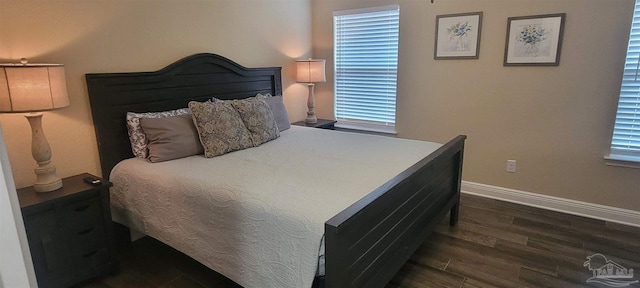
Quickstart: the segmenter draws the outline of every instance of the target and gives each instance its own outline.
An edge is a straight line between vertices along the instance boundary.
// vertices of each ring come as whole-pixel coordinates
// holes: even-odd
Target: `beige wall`
[[[62,110],[45,113],[43,127],[52,149],[54,163],[58,167],[58,176],[65,177],[87,171],[100,175],[99,161],[84,74],[99,72],[149,71],[160,69],[176,60],[195,53],[208,52],[220,54],[248,67],[283,66],[283,85],[285,101],[292,120],[302,120],[306,114],[306,87],[294,82],[295,60],[310,57],[311,37],[310,2],[305,0],[270,0],[154,1],[49,1],[0,0],[0,62],[16,62],[24,56],[32,63],[40,62],[65,64],[71,106]],[[35,178],[33,171],[35,164],[30,151],[31,135],[28,123],[22,114],[4,114],[0,116],[16,185],[22,187],[32,185]]]
[[[44,126],[60,176],[69,176],[86,171],[99,174],[99,161],[84,77],[84,73],[157,70],[182,57],[199,52],[219,53],[247,67],[282,66],[285,99],[292,121],[304,119],[307,88],[294,82],[294,60],[312,56],[327,59],[328,81],[316,86],[317,111],[320,117],[332,117],[332,11],[398,3],[401,10],[401,23],[397,129],[401,137],[443,142],[457,134],[469,135],[464,173],[464,180],[640,211],[640,170],[605,166],[602,156],[608,151],[633,0],[436,0],[433,4],[428,0],[311,0],[111,1],[46,1],[0,0],[0,62],[13,62],[24,56],[35,62],[64,63],[72,106],[45,115]],[[502,67],[507,17],[567,12],[561,64],[557,67]],[[434,23],[436,15],[472,11],[484,11],[480,60],[433,60]],[[17,187],[32,185],[34,162],[30,154],[31,137],[28,123],[22,115],[4,114],[0,117]],[[506,159],[518,160],[517,174],[505,173]]]
[[[433,4],[426,0],[387,1],[383,0],[312,0],[313,22],[313,57],[327,59],[327,82],[316,86],[317,111],[320,117],[333,117],[332,11],[398,3],[400,7],[400,33],[397,114],[397,130],[400,137],[444,142],[458,134],[468,134],[463,180],[640,211],[640,170],[606,166],[603,157],[608,151],[633,7],[634,0],[436,0]],[[507,17],[556,13],[567,12],[560,67],[503,67]],[[433,60],[436,15],[483,11],[480,58],[476,60]],[[505,172],[506,159],[517,159],[517,172],[513,174]]]

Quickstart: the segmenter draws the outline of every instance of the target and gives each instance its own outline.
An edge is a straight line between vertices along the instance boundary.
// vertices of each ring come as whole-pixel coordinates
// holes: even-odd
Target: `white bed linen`
[[[162,241],[245,287],[310,287],[317,269],[318,250],[327,220],[441,146],[435,143],[293,126],[282,133],[280,138],[257,147],[235,152],[209,159],[200,155],[158,163],[151,163],[139,158],[123,160],[112,170],[110,180],[114,185],[111,192],[112,211],[114,220]]]

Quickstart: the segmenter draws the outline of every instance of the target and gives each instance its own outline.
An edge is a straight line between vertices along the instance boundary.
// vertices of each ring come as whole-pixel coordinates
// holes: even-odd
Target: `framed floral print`
[[[504,66],[558,66],[560,57],[565,18],[566,13],[553,14],[518,17],[508,17],[507,35],[505,47]]]
[[[479,59],[479,53],[482,18],[483,12],[472,12],[468,13],[441,15],[436,16],[436,30],[434,59]]]

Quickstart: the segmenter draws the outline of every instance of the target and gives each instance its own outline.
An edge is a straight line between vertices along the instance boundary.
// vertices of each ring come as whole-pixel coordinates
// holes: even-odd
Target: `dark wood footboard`
[[[433,153],[335,216],[325,223],[326,259],[326,268],[325,283],[327,288],[346,287],[384,287],[422,243],[441,219],[451,210],[450,225],[455,225],[458,218],[462,167],[465,136],[458,136]]]

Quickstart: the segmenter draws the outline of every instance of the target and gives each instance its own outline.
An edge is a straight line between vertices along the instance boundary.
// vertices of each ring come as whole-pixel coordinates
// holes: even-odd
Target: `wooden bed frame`
[[[332,218],[325,223],[326,258],[326,272],[324,278],[316,279],[320,286],[332,287],[384,287],[421,244],[439,221],[450,211],[450,226],[457,223],[465,136],[457,136],[437,150]],[[205,101],[214,96],[219,99],[240,99],[254,96],[258,93],[269,93],[282,96],[281,67],[247,68],[219,55],[204,53],[184,58],[158,71],[150,72],[86,74],[86,78],[96,133],[103,177],[108,180],[112,169],[119,161],[133,157],[125,123],[126,112],[142,112],[163,111],[187,107],[188,101]]]

